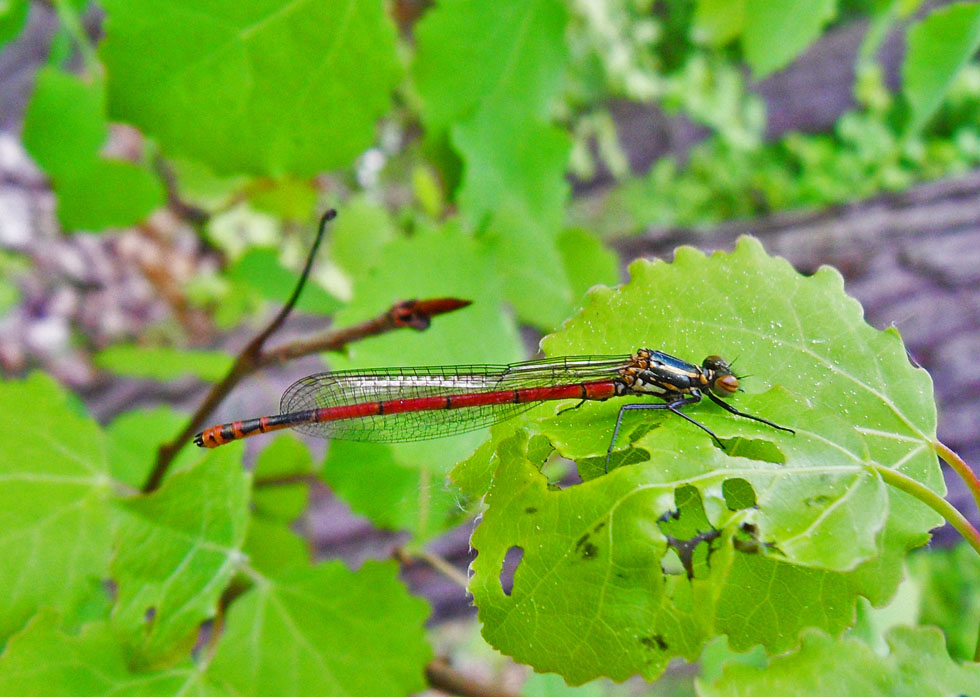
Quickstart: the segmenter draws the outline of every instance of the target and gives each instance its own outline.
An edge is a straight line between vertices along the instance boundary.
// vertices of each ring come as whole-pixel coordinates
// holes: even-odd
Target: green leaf
[[[743,665],[729,665],[721,678],[711,683],[699,683],[699,693],[705,697],[784,695],[857,695],[891,697],[906,696],[971,694],[980,682],[980,667],[976,664],[957,664],[946,653],[941,632],[933,628],[895,628],[889,635],[890,654],[883,656],[876,654],[865,644],[854,639],[834,639],[815,631],[805,635],[802,647],[794,653],[775,658],[764,669]]]
[[[422,628],[429,609],[424,602],[409,595],[397,579],[397,564],[368,562],[358,572],[351,572],[338,562],[290,571],[277,578],[261,578],[255,587],[234,602],[228,614],[226,626],[206,675],[239,695],[278,695],[282,697],[307,697],[361,695],[398,697],[425,689],[424,666],[432,655]]]
[[[699,43],[717,47],[723,46],[741,34],[744,28],[746,0],[697,0],[691,31],[692,37]]]
[[[287,269],[280,264],[278,248],[251,248],[234,266],[227,271],[227,277],[237,283],[255,290],[263,297],[282,304],[288,299],[295,288],[299,277],[297,272]],[[316,315],[328,315],[337,309],[340,304],[338,300],[329,294],[313,280],[308,280],[296,304],[297,309]]]
[[[39,72],[34,93],[27,107],[24,129],[24,143],[31,155],[52,179],[58,198],[58,217],[67,229],[98,229],[132,224],[141,220],[163,202],[164,194],[160,181],[147,170],[133,163],[100,157],[99,152],[108,135],[101,82],[86,84],[75,77],[49,67]]]
[[[497,270],[505,280],[507,295],[521,319],[544,328],[556,327],[572,311],[572,292],[557,242],[569,189],[564,177],[571,145],[569,137],[558,129],[529,122],[516,126],[509,116],[502,118],[498,109],[484,109],[471,121],[454,129],[453,139],[465,162],[463,182],[459,194],[461,213],[476,225],[489,219],[488,242],[495,255]]]
[[[980,585],[980,567],[976,562],[976,553],[967,543],[963,542],[952,549],[932,549],[920,551],[909,557],[909,575],[921,584],[920,598],[921,610],[918,620],[923,624],[932,624],[942,627],[951,655],[962,660],[972,660],[977,642],[976,618],[980,613],[980,598],[975,591]]]
[[[154,209],[163,204],[164,196],[162,185],[156,176],[139,165],[119,160],[98,159],[89,163],[88,167],[73,176],[55,180],[54,184],[58,197],[57,214],[62,225],[68,229],[100,230],[111,227],[121,227],[135,224],[146,218]]]
[[[384,247],[396,237],[396,232],[393,222],[384,207],[363,196],[354,196],[346,202],[341,213],[332,224],[327,243],[330,258],[352,277],[358,278],[369,272],[377,263]]]
[[[11,639],[0,659],[0,695],[31,695],[35,697],[102,697],[106,695],[117,697],[169,697],[176,695],[191,697],[216,697],[225,693],[207,684],[198,670],[188,660],[158,672],[135,672],[128,664],[127,648],[121,643],[106,623],[88,624],[78,635],[68,635],[59,629],[56,614],[44,610],[20,633]]]
[[[50,378],[37,374],[23,381],[0,382],[0,418],[4,425],[0,433],[0,560],[0,642],[19,628],[42,605],[67,613],[88,596],[87,579],[103,577],[108,567],[110,543],[110,517],[107,503],[112,491],[102,436],[95,422],[79,412],[63,390]]]
[[[908,130],[912,132],[919,130],[938,109],[947,90],[958,72],[980,48],[980,4],[973,2],[959,2],[937,8],[908,30],[907,49],[902,69],[903,90],[911,108],[912,115]]]
[[[180,641],[193,638],[200,623],[215,614],[218,600],[243,558],[240,549],[245,536],[248,513],[249,477],[241,470],[239,449],[221,449],[212,452],[197,466],[170,476],[156,492],[120,502],[124,519],[118,534],[118,550],[112,564],[112,575],[118,586],[118,597],[113,619],[117,626],[131,636],[142,662],[151,665],[174,649]]]
[[[878,332],[864,322],[859,305],[844,294],[841,276],[827,268],[806,279],[781,260],[768,257],[757,242],[743,238],[733,254],[708,257],[682,247],[673,264],[638,261],[631,266],[632,282],[616,290],[594,288],[583,311],[542,343],[548,355],[625,354],[645,345],[694,361],[712,353],[737,358],[736,369],[751,374],[731,402],[739,409],[796,429],[795,436],[729,414],[706,400],[685,410],[729,444],[724,452],[701,431],[668,412],[626,413],[613,461],[614,473],[600,477],[619,402],[591,403],[555,417],[562,404],[546,404],[531,414],[530,431],[546,436],[562,456],[576,460],[586,484],[566,490],[550,490],[536,463],[525,460],[521,439],[498,440],[498,464],[487,499],[488,509],[471,542],[478,551],[471,587],[489,642],[539,670],[555,670],[576,684],[604,674],[620,680],[635,672],[654,678],[672,656],[696,657],[705,641],[725,632],[737,652],[761,642],[771,653],[791,649],[803,627],[815,625],[838,633],[852,622],[858,594],[884,604],[901,580],[903,552],[928,540],[927,531],[941,522],[930,509],[899,492],[889,491],[868,465],[894,467],[941,493],[944,487],[932,449],[936,418],[929,376],[911,365],[895,331]],[[511,546],[524,549],[510,596],[501,589],[500,564]],[[662,521],[685,513],[698,523],[678,534]]]
[[[225,376],[231,367],[233,360],[229,355],[219,352],[175,348],[162,346],[146,347],[133,344],[112,346],[95,354],[94,361],[99,367],[125,376],[151,379],[162,381],[168,381],[187,376],[195,376],[207,381],[215,382]]]
[[[137,490],[143,486],[154,466],[159,447],[180,433],[189,417],[165,406],[153,409],[133,410],[118,416],[106,429],[107,443],[107,453],[110,471],[115,479]],[[200,450],[187,448],[182,450],[174,462],[172,470],[183,469],[201,456]]]
[[[374,141],[376,120],[389,109],[390,95],[399,77],[395,30],[380,1],[336,0],[261,0],[238,5],[211,0],[189,3],[160,2],[156,0],[106,0],[101,3],[107,14],[100,54],[106,66],[109,110],[113,117],[134,124],[174,154],[185,155],[210,164],[216,172],[309,176],[328,169],[347,166]]]
[[[744,29],[742,35],[742,45],[746,60],[751,67],[755,78],[759,79],[789,64],[819,36],[821,30],[836,14],[838,0],[797,0],[793,2],[772,2],[768,0],[745,0]]]
[[[28,13],[29,5],[28,0],[4,0],[0,5],[0,46],[8,42],[17,38],[25,25]]]
[[[557,241],[559,251],[562,257],[565,272],[571,283],[572,294],[574,298],[583,297],[590,288],[598,284],[614,285],[618,280],[618,256],[603,244],[599,239],[582,228],[566,228],[560,234]]]
[[[331,443],[321,476],[335,494],[346,502],[356,514],[365,516],[380,528],[396,530],[403,529],[410,530],[416,540],[430,538],[446,530],[458,521],[461,512],[457,493],[447,487],[440,473],[403,462],[412,462],[412,450],[426,446],[407,444],[398,450],[401,459],[396,459],[396,451],[391,447],[337,441]]]
[[[556,0],[507,0],[490,4],[453,0],[440,3],[425,16],[415,29],[417,48],[413,69],[415,82],[422,101],[423,120],[430,135],[437,138],[454,123],[466,120],[477,112],[483,102],[494,102],[499,106],[511,105],[520,110],[523,118],[540,121],[545,119],[552,102],[560,89],[567,53],[564,35],[568,17],[564,4]],[[510,120],[504,127],[518,123]]]
[[[309,484],[302,478],[314,471],[312,460],[308,447],[289,434],[277,437],[261,452],[256,461],[252,499],[252,509],[244,550],[249,559],[249,566],[263,573],[275,574],[290,566],[309,564],[311,554],[307,541],[291,529],[291,523],[306,510],[309,500]]]
[[[500,310],[504,296],[499,277],[494,273],[487,249],[463,233],[456,222],[443,225],[421,224],[411,238],[395,238],[379,254],[375,270],[357,281],[352,302],[337,313],[336,324],[343,327],[373,316],[399,299],[452,296],[473,301],[469,307],[433,318],[431,328],[420,333],[409,329],[389,333],[349,346],[346,356],[331,356],[331,368],[427,365],[467,363],[497,363],[515,360],[524,353],[512,317]],[[397,524],[404,527],[413,504],[422,502],[419,489],[441,491],[443,473],[454,463],[469,456],[484,438],[479,431],[446,439],[389,445],[364,445],[332,451],[337,442],[332,443],[328,469],[347,467],[353,472],[366,468],[385,473],[392,462],[416,471],[416,490],[406,499],[403,488],[394,486],[371,505],[380,507],[384,501],[398,512]],[[436,508],[418,509],[411,529],[432,530],[435,522],[448,520],[442,511]],[[441,494],[427,500],[437,503],[443,500]],[[393,519],[387,516],[382,522],[389,525]],[[363,512],[370,510],[358,503]]]

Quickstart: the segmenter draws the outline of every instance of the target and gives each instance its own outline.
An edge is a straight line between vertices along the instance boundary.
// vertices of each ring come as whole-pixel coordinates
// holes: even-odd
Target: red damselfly
[[[709,356],[698,366],[657,350],[639,349],[634,355],[557,357],[503,365],[474,365],[365,369],[321,373],[302,378],[287,389],[281,399],[280,414],[213,426],[194,436],[196,445],[209,448],[257,434],[288,428],[319,437],[358,441],[389,442],[414,441],[456,435],[508,419],[546,400],[602,401],[613,397],[633,395],[658,397],[664,402],[624,404],[620,409],[606,457],[607,467],[626,410],[666,409],[706,431],[723,449],[724,445],[710,429],[681,411],[681,407],[699,402],[705,396],[729,412],[794,434],[793,430],[739,410],[722,399],[740,391],[739,380],[723,357]]]

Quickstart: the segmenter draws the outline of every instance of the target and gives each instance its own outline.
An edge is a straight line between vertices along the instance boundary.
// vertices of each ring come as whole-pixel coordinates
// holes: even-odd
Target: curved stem
[[[939,441],[934,441],[933,447],[938,456],[949,465],[952,470],[965,482],[973,497],[980,512],[980,479],[977,475],[961,457],[947,446]]]
[[[938,513],[963,536],[966,541],[980,554],[980,531],[973,527],[963,514],[945,499],[918,481],[893,469],[873,464],[869,466],[877,472],[886,483],[905,492],[926,504]]]

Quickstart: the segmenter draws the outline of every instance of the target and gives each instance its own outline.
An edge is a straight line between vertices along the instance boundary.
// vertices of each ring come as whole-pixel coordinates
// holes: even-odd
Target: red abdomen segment
[[[194,442],[201,447],[213,448],[231,441],[286,428],[295,427],[313,435],[363,441],[388,442],[408,441],[452,435],[482,427],[511,417],[541,402],[567,399],[604,400],[617,395],[617,381],[608,380],[565,385],[533,387],[370,401],[335,405],[223,424],[211,427],[195,436]],[[343,422],[346,427],[330,427],[336,422]],[[377,423],[382,420],[383,428],[373,428]],[[469,410],[464,413],[450,414],[456,410]]]

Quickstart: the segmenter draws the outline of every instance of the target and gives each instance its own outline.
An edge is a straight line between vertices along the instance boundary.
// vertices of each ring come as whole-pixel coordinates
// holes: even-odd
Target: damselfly
[[[741,411],[721,399],[740,391],[739,380],[723,357],[709,356],[698,366],[659,351],[640,349],[634,355],[558,357],[503,365],[470,365],[350,370],[315,374],[301,379],[284,391],[279,414],[213,426],[194,436],[197,446],[212,447],[258,434],[288,428],[319,437],[359,441],[386,442],[414,441],[456,435],[508,419],[544,401],[559,400],[601,401],[621,395],[657,396],[663,403],[628,403],[621,407],[606,455],[607,468],[625,412],[638,409],[668,410],[707,432],[723,449],[724,445],[710,429],[681,411],[681,407],[700,402],[704,395],[730,413],[794,434],[793,430]]]

